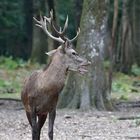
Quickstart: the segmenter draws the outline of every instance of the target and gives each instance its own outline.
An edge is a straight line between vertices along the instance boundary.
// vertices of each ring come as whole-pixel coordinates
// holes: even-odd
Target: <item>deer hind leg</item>
[[[26,115],[30,125],[32,126],[31,117],[31,113],[30,113],[26,111]]]
[[[56,109],[51,112],[49,112],[49,125],[48,132],[49,140],[53,140],[53,127],[55,119],[56,113]]]

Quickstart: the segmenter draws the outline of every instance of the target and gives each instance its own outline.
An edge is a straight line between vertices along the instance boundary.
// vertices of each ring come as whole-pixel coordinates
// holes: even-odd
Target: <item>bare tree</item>
[[[111,14],[110,17],[109,16],[112,25],[110,26],[112,37],[112,48],[111,50],[113,54],[112,55],[113,57],[111,58],[113,61],[112,67],[115,67],[116,70],[119,71],[126,73],[130,73],[131,72],[131,68],[133,64],[134,60],[133,40],[132,31],[133,23],[132,19],[132,15],[131,14],[133,13],[132,9],[134,8],[130,8],[130,3],[132,3],[132,1],[127,0],[123,0],[121,4],[120,5],[118,0],[114,0],[116,1],[113,1],[114,5],[113,20],[111,18]],[[119,6],[121,7],[118,7]]]
[[[118,0],[115,0],[114,3],[114,10],[113,21],[111,35],[111,45],[109,47],[110,61],[109,74],[108,79],[109,77],[108,83],[109,81],[109,91],[111,94],[112,85],[112,81],[113,69],[114,63],[115,59],[114,61],[115,56],[115,52],[116,44],[115,46],[116,42],[115,43],[116,39],[116,34],[118,19]]]

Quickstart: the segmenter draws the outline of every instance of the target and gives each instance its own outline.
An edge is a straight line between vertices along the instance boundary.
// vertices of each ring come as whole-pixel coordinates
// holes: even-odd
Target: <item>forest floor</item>
[[[121,73],[115,73],[113,77],[114,77],[112,87],[112,97],[118,110],[113,112],[92,110],[93,111],[88,111],[84,112],[80,110],[57,110],[57,116],[55,121],[54,130],[54,140],[140,140],[140,79],[140,69],[135,69],[135,70],[139,76],[135,76],[131,75],[132,76],[125,75]],[[23,82],[26,76],[30,75],[32,71],[41,67],[43,67],[39,65],[35,66],[29,65],[20,61],[18,63],[14,61],[9,58],[4,58],[0,62],[0,140],[31,140],[31,129],[28,122],[22,105],[20,101],[14,101],[16,99],[20,99],[20,93]],[[47,121],[42,130],[41,136],[41,140],[45,140],[48,139],[47,134],[48,124],[47,126]],[[13,100],[7,100],[11,98],[15,99]]]
[[[104,111],[99,111],[95,110],[83,112],[84,111],[74,110],[57,110],[57,114],[54,127],[54,140],[140,140],[140,103],[139,101],[137,102],[119,102],[116,104],[119,110],[119,111],[110,112]],[[24,112],[23,107],[20,101],[6,100],[0,100],[0,140],[31,140],[31,129],[27,120]],[[47,134],[47,128],[48,130],[47,124],[47,120],[41,132],[41,140],[46,140],[48,139]]]

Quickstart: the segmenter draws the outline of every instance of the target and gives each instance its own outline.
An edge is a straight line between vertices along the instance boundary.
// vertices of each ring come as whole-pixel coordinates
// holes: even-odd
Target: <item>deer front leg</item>
[[[38,129],[39,133],[38,131],[39,135],[38,133],[39,137],[39,140],[40,140],[40,137],[41,129],[43,126],[46,120],[47,116],[48,115],[39,115],[38,118]]]
[[[51,112],[49,112],[49,125],[48,132],[49,140],[53,140],[53,127],[55,119],[56,113],[56,109],[55,109]]]
[[[39,134],[37,120],[37,115],[35,111],[35,110],[36,109],[32,110],[31,115],[31,120],[32,134],[32,140],[39,140]]]

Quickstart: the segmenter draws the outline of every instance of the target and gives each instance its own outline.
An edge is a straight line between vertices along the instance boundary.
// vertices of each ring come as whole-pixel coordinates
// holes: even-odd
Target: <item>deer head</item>
[[[78,72],[82,74],[86,73],[87,71],[86,67],[92,63],[87,60],[88,59],[83,58],[74,50],[72,46],[72,42],[77,38],[80,32],[80,27],[78,30],[76,35],[73,39],[69,39],[64,35],[66,30],[68,26],[68,16],[67,16],[63,30],[60,28],[59,32],[56,28],[53,23],[53,13],[51,10],[50,15],[50,17],[43,16],[45,17],[40,16],[40,20],[38,20],[35,18],[33,19],[37,22],[36,26],[40,27],[48,36],[54,40],[59,42],[60,44],[61,42],[61,46],[60,46],[56,49],[46,53],[48,55],[53,57],[54,55],[58,53],[62,55],[60,56],[63,56],[63,63],[68,71],[73,71]],[[47,23],[49,24],[56,33],[59,36],[57,37],[53,36],[48,30]]]

